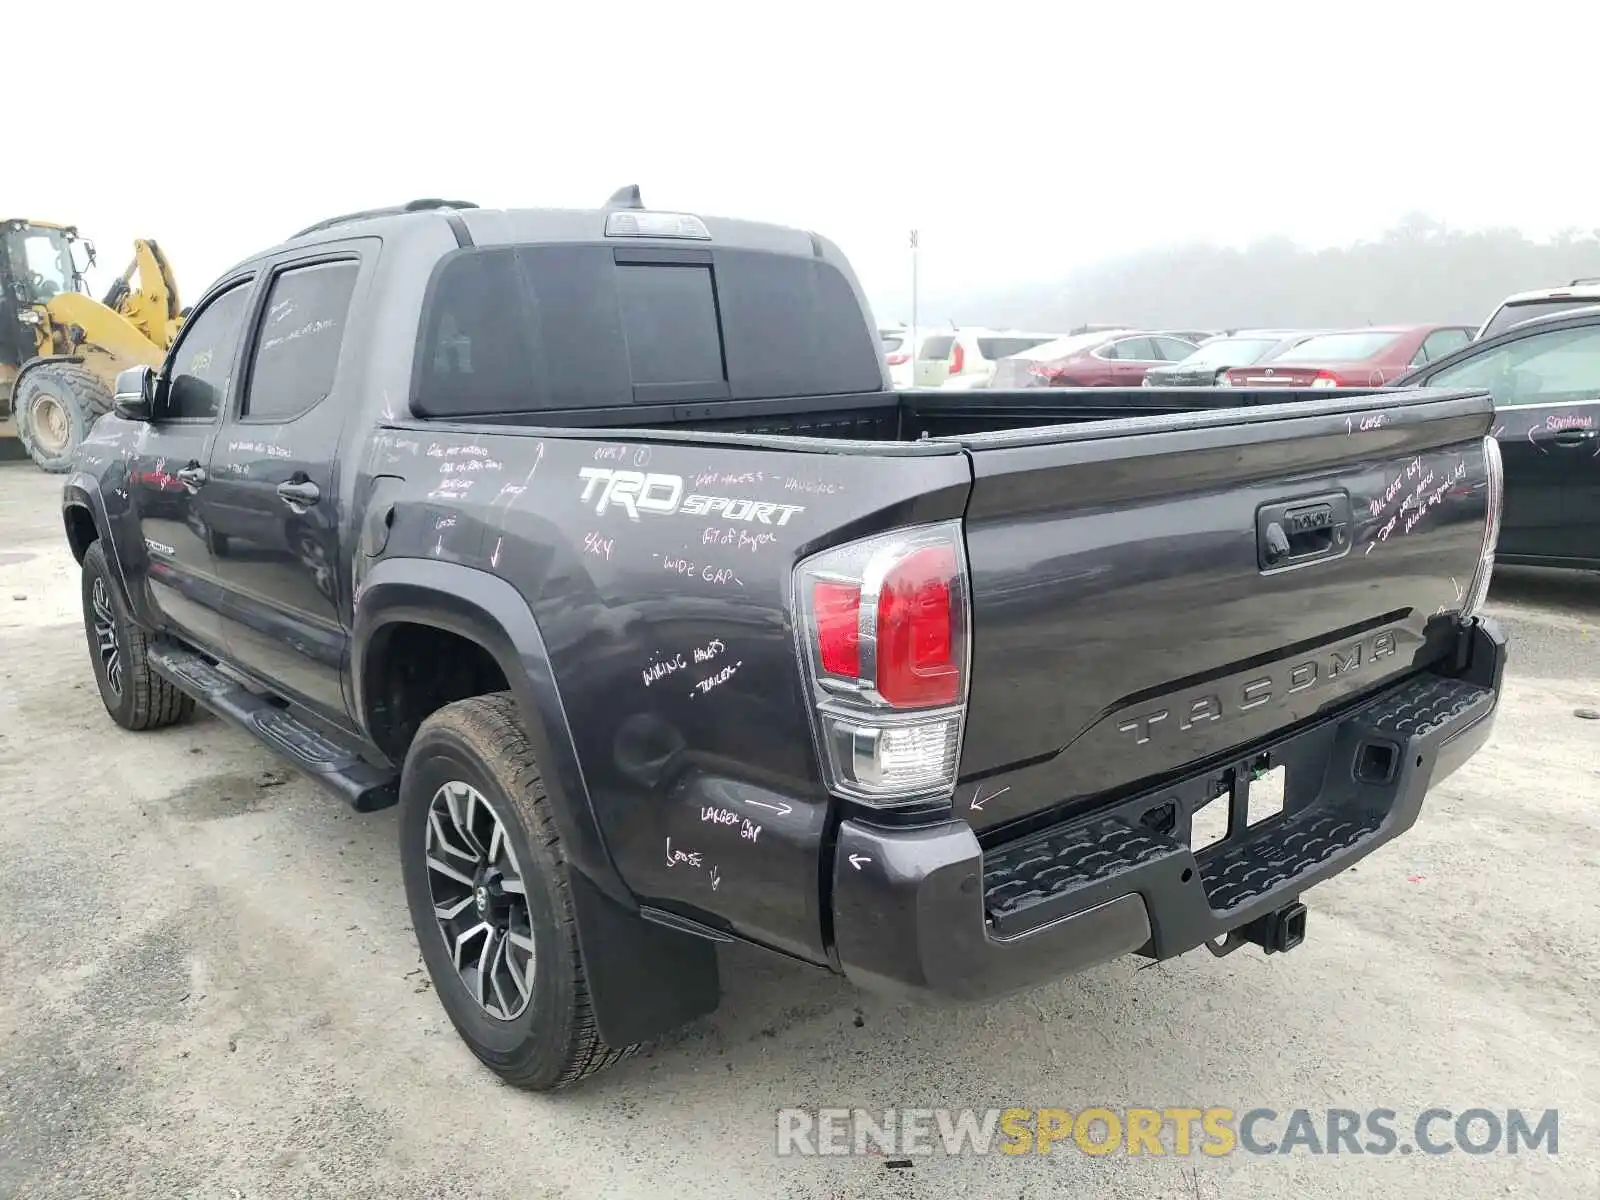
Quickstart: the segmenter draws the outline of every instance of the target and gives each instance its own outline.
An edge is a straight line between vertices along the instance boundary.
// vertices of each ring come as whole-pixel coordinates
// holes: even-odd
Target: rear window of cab
[[[730,249],[663,249],[584,244],[476,248],[455,252],[437,267],[424,303],[413,383],[412,409],[420,416],[457,418],[633,405],[868,393],[882,390],[882,364],[875,331],[846,276],[822,259]]]

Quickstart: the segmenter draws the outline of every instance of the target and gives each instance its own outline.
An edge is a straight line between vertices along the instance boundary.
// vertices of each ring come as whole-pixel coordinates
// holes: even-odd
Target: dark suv
[[[1400,386],[1488,389],[1496,406],[1495,434],[1501,445],[1506,495],[1497,559],[1500,563],[1600,569],[1600,306],[1532,318],[1470,345],[1397,381]]]

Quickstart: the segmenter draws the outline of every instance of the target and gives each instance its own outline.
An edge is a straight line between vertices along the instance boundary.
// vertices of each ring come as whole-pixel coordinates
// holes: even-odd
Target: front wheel
[[[160,728],[186,720],[194,712],[194,700],[151,669],[147,659],[148,636],[132,619],[125,606],[105,554],[103,541],[95,540],[86,552],[82,566],[82,602],[86,635],[97,685],[106,711],[118,725],[135,732]]]
[[[401,864],[412,921],[431,980],[448,1017],[474,1054],[511,1084],[533,1090],[556,1090],[617,1062],[637,1047],[610,1048],[595,1028],[577,937],[566,865],[544,787],[512,698],[503,693],[463,700],[440,709],[422,724],[405,759],[400,792]]]

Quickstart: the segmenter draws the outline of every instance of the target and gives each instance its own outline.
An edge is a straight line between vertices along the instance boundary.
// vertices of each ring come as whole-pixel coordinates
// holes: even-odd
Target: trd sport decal
[[[641,513],[715,516],[728,521],[739,521],[784,526],[794,514],[804,511],[805,506],[731,497],[685,494],[684,478],[680,475],[583,466],[578,472],[583,485],[580,501],[593,504],[597,514],[604,514],[612,505],[621,508],[632,521],[639,522]]]

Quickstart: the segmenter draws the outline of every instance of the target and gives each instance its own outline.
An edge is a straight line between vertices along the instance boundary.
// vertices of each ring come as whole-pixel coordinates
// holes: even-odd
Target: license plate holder
[[[1198,855],[1225,844],[1281,814],[1285,806],[1287,767],[1262,760],[1251,766],[1240,766],[1225,777],[1225,786],[1211,799],[1196,809],[1191,818],[1189,845],[1192,853]],[[1236,800],[1233,779],[1242,774],[1242,795]]]

